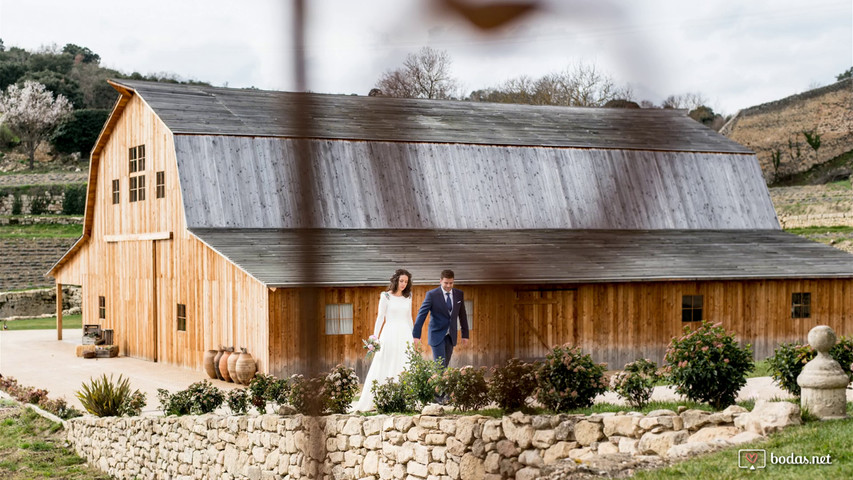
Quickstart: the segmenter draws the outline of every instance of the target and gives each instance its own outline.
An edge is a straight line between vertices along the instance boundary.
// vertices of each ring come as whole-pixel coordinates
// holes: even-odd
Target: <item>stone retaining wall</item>
[[[147,417],[125,418],[78,418],[68,421],[68,438],[78,454],[103,471],[119,479],[142,478],[199,479],[203,478],[240,479],[306,478],[373,479],[404,478],[438,480],[474,479],[495,480],[513,477],[520,480],[537,478],[548,468],[565,460],[581,462],[612,454],[673,458],[704,453],[723,446],[754,441],[780,427],[778,419],[790,418],[792,423],[799,422],[799,407],[788,402],[758,403],[752,414],[737,405],[720,412],[657,410],[646,415],[630,412],[583,415],[530,416],[518,413],[498,419],[492,417],[444,415],[441,407],[428,405],[420,416],[350,416],[304,417],[299,415]],[[759,409],[772,407],[772,425],[761,419]]]
[[[782,228],[799,228],[819,226],[825,227],[838,226],[853,226],[853,213],[827,213],[817,214],[795,215],[779,215],[778,217]]]
[[[56,316],[56,288],[45,288],[24,291],[0,293],[0,319],[33,318]],[[79,314],[81,310],[82,297],[81,288],[74,286],[63,286],[63,314]]]

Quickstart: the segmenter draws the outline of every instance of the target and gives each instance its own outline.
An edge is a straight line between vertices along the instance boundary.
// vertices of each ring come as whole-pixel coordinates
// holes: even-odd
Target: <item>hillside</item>
[[[775,101],[741,110],[721,130],[722,134],[756,151],[767,183],[774,182],[773,154],[779,155],[780,162],[778,177],[804,172],[816,164],[822,164],[853,150],[853,79],[849,78],[840,82]],[[815,151],[809,144],[803,132],[809,132],[820,136],[820,147]],[[823,183],[838,175],[827,171],[823,178],[816,176],[811,179],[811,183]]]

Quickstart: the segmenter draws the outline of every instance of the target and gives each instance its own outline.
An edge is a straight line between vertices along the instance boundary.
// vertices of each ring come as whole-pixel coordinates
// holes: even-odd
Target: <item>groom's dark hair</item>
[[[451,269],[446,269],[441,272],[441,278],[444,279],[454,279],[454,273]]]

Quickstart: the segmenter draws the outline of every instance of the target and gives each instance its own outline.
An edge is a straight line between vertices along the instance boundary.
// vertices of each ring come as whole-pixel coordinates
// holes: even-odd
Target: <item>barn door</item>
[[[573,340],[575,290],[518,290],[516,294],[516,299],[514,305],[514,356],[523,359],[533,359],[544,358],[553,347]]]

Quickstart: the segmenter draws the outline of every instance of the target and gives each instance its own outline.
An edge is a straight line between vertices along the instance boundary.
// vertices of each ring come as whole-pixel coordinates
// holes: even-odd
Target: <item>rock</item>
[[[540,455],[538,450],[532,449],[530,450],[526,450],[521,453],[518,458],[518,461],[523,465],[535,467],[540,467],[545,463]]]
[[[673,446],[667,451],[666,458],[687,458],[702,454],[708,453],[714,450],[712,446],[706,442],[701,441],[697,442],[690,442]]]
[[[518,480],[533,480],[539,478],[540,472],[539,468],[524,467],[516,472],[515,479]]]
[[[502,438],[501,425],[501,421],[497,420],[489,420],[484,424],[481,436],[484,443],[493,442],[497,441]]]
[[[459,478],[462,480],[483,480],[485,476],[485,469],[483,461],[470,453],[466,453],[462,458],[459,465]]]
[[[727,440],[741,432],[735,427],[723,427],[706,427],[699,430],[690,436],[687,440],[688,443],[702,442],[709,442],[715,439],[722,439]]]
[[[708,423],[709,412],[699,410],[691,409],[679,414],[683,421],[683,428],[689,430],[694,430],[699,428]]]
[[[765,437],[753,432],[742,432],[732,437],[728,440],[730,444],[737,445],[749,443],[765,440]]]
[[[443,406],[434,403],[432,404],[428,404],[421,410],[421,415],[434,416],[441,416],[445,414],[445,410]]]
[[[649,412],[646,416],[647,417],[670,416],[676,416],[677,414],[671,410],[665,409],[661,409],[657,410],[654,410]]]
[[[539,430],[535,431],[532,441],[532,445],[540,449],[544,449],[548,448],[554,444],[556,436],[554,430],[547,429],[549,430]]]
[[[798,425],[802,424],[800,410],[799,406],[789,402],[768,402],[760,399],[756,404],[752,412],[741,414],[735,421],[735,426],[743,431],[750,431],[762,435],[766,435],[780,430],[790,425]]]
[[[543,462],[547,465],[552,464],[569,456],[570,452],[578,446],[577,442],[566,442],[559,442],[546,450],[544,455]],[[503,456],[507,457],[510,455],[505,455]]]
[[[643,435],[638,444],[638,452],[641,454],[655,454],[664,457],[672,446],[686,442],[688,437],[688,432],[683,431],[671,431],[663,432],[658,434],[649,432]]]
[[[595,453],[588,447],[584,447],[571,450],[569,454],[569,458],[578,462],[588,461],[596,457]]]
[[[426,429],[433,429],[438,430],[438,417],[421,415],[416,421],[417,426]]]
[[[577,423],[574,430],[575,438],[580,445],[587,446],[604,438],[602,423],[595,423],[583,420]]]
[[[620,453],[624,453],[632,455],[636,454],[639,440],[630,438],[623,437],[619,442],[618,447]]]
[[[597,451],[598,455],[606,455],[615,454],[619,453],[619,447],[609,442],[603,442],[599,444]]]
[[[624,416],[605,417],[603,423],[604,427],[603,431],[605,435],[609,437],[615,435],[630,437],[636,436],[638,432],[638,426],[646,419],[640,420],[636,417],[623,415]]]
[[[429,474],[427,465],[422,464],[413,461],[408,463],[406,467],[406,472],[411,475],[414,475],[420,477],[427,477]]]
[[[496,450],[498,454],[505,458],[518,456],[520,450],[513,441],[506,440],[500,440],[496,445]]]
[[[348,419],[346,423],[341,432],[346,435],[358,435],[362,433],[360,417],[353,416]]]

